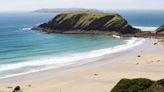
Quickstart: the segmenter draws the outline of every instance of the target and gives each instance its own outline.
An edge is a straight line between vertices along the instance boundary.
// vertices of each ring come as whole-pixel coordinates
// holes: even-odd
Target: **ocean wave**
[[[128,40],[126,40],[127,43],[122,45],[114,46],[116,47],[102,49],[90,51],[88,52],[78,53],[74,53],[74,54],[57,57],[58,56],[54,57],[53,56],[51,57],[46,57],[39,59],[27,61],[17,63],[7,64],[1,64],[0,67],[0,72],[3,72],[13,70],[11,71],[15,70],[16,71],[17,69],[21,69],[29,67],[29,68],[32,67],[47,67],[43,69],[34,70],[36,69],[26,72],[26,73],[35,72],[33,71],[38,71],[51,68],[55,68],[67,65],[71,65],[72,64],[77,63],[77,61],[85,59],[97,57],[102,56],[108,54],[116,53],[117,52],[124,51],[128,49],[132,48],[143,43],[146,40],[144,39],[132,38]],[[89,62],[84,62],[87,63]],[[23,74],[24,74],[24,73],[20,73]],[[12,76],[14,75],[9,75]],[[16,75],[18,75],[17,73]]]
[[[140,26],[135,26],[133,27],[138,28],[142,30],[143,31],[154,31],[159,27],[152,27]]]
[[[31,30],[31,27],[25,27],[27,28],[23,28],[20,30],[26,31]]]

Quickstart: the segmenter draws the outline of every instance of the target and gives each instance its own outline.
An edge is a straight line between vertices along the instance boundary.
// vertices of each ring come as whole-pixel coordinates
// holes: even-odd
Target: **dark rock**
[[[16,86],[13,91],[14,92],[22,92],[20,88],[20,86]]]
[[[16,86],[14,90],[20,90],[20,86]]]
[[[160,26],[158,29],[154,30],[156,31],[156,34],[164,34],[164,25]]]
[[[157,45],[159,43],[154,43],[154,45]]]
[[[139,54],[137,57],[141,57]]]

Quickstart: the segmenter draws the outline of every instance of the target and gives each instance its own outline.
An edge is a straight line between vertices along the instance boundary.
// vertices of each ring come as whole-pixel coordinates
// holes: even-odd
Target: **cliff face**
[[[105,32],[116,32],[124,34],[133,34],[139,31],[139,30],[134,28],[128,24],[126,20],[119,15],[117,14],[108,13],[104,13],[86,12],[71,12],[69,13],[65,13],[57,15],[57,16],[47,23],[44,23],[38,26],[39,27],[34,27],[34,29],[42,30],[43,31],[53,33],[67,33],[69,31],[73,31],[71,30],[77,31],[75,30],[80,30],[84,32],[92,32],[93,30]]]
[[[163,25],[159,27],[156,31],[157,34],[164,34],[164,25]]]

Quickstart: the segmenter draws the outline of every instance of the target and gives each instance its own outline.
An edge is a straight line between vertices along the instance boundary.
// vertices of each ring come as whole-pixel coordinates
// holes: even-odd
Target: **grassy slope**
[[[133,80],[128,79],[124,79],[120,80],[120,82],[113,88],[111,92],[164,92],[164,80],[154,81],[147,79],[141,78],[137,78],[139,79],[131,79]]]
[[[75,21],[73,21],[71,22],[76,24],[74,26],[76,27],[80,25],[81,26],[87,26],[91,23],[96,20],[100,20],[98,19],[108,16],[113,17],[112,19],[107,21],[104,25],[104,27],[107,27],[115,24],[126,23],[126,22],[119,14],[111,13],[94,12],[93,12],[68,12],[70,13],[65,13],[59,14],[61,15],[57,18],[55,19],[59,22],[57,23],[60,24],[67,20],[73,19],[75,16],[81,16],[79,20]]]
[[[139,32],[139,30],[134,28],[128,24],[128,22],[122,17],[118,14],[117,13],[113,13],[95,12],[85,12],[78,11],[74,12],[70,12],[58,14],[57,16],[47,23],[44,23],[38,26],[33,28],[35,30],[39,30],[50,33],[85,33],[91,33],[98,34],[99,32],[103,32],[101,34],[111,33],[122,34],[134,34],[138,32]]]

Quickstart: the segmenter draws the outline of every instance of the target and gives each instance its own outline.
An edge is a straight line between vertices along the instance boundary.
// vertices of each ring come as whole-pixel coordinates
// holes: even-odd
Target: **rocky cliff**
[[[67,13],[63,13],[58,15],[47,23],[44,23],[38,26],[33,28],[35,30],[39,30],[50,33],[85,33],[91,33],[96,31],[97,32],[104,32],[102,33],[109,32],[114,32],[122,34],[134,34],[138,32],[139,32],[139,30],[134,28],[128,24],[128,22],[122,17],[118,14],[111,13],[89,12],[71,12]]]
[[[155,30],[157,34],[164,34],[164,25],[161,26],[157,29]]]

